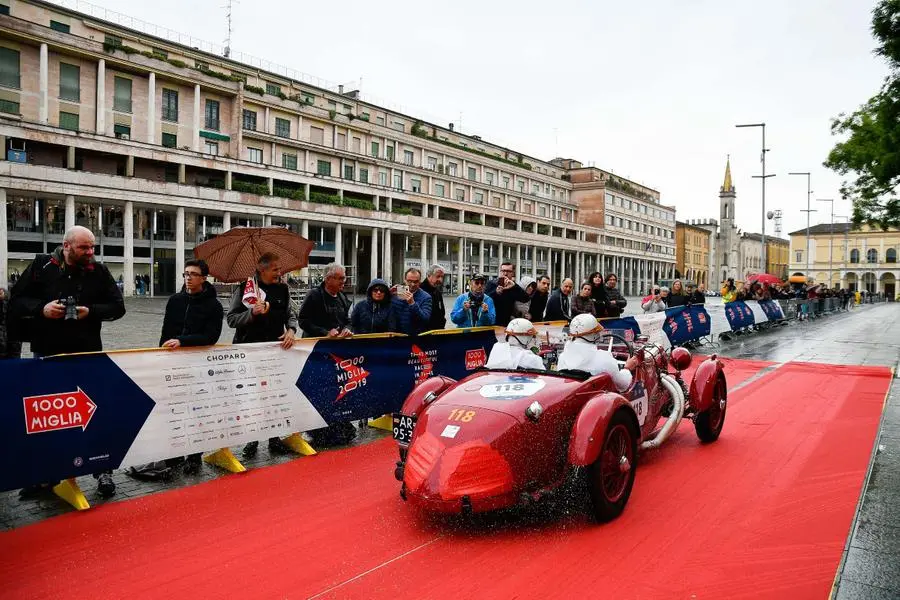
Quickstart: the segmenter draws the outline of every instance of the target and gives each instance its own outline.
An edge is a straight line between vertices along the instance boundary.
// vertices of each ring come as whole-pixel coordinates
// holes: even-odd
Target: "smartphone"
[[[405,285],[399,285],[396,287],[396,291],[397,295],[400,295],[405,294],[409,292],[409,287]]]

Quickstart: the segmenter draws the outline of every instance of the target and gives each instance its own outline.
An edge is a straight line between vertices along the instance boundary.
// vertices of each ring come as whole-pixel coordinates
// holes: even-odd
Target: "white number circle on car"
[[[481,396],[485,398],[506,400],[524,398],[533,395],[545,387],[545,383],[542,379],[510,377],[505,379],[492,381],[482,386],[479,392]]]

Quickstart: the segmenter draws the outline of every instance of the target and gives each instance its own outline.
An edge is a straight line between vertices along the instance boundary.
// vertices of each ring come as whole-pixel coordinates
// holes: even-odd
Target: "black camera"
[[[78,316],[77,308],[77,304],[73,296],[69,296],[65,298],[60,298],[59,303],[65,306],[66,310],[64,320],[77,320]]]

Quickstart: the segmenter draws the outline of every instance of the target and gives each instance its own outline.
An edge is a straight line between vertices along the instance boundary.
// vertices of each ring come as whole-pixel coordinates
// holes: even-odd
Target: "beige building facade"
[[[653,240],[632,230],[613,235],[580,204],[567,166],[540,160],[456,131],[452,123],[443,127],[364,101],[357,91],[314,85],[282,68],[268,71],[38,0],[0,0],[0,265],[0,283],[21,272],[35,253],[52,251],[69,225],[89,226],[97,235],[98,255],[133,293],[135,276],[148,276],[155,294],[178,290],[184,261],[195,245],[235,226],[282,225],[316,242],[311,270],[331,261],[345,263],[358,287],[377,275],[395,281],[407,267],[440,263],[448,268],[447,290],[460,290],[474,271],[495,275],[502,260],[515,262],[518,276],[548,274],[556,285],[566,275],[580,280],[593,270],[618,271],[625,289],[639,290],[652,271],[674,265],[674,236],[673,209],[659,206],[658,191],[641,202],[651,213],[633,211],[635,221],[659,231]],[[621,178],[612,178],[603,201],[639,203],[633,194],[649,192]]]
[[[767,254],[767,267],[766,272],[777,276],[785,280],[789,277],[790,249],[790,244],[789,240],[769,236],[766,238]]]
[[[804,275],[829,286],[858,290],[867,290],[871,293],[883,293],[889,298],[894,299],[899,291],[897,283],[900,278],[900,265],[897,260],[900,249],[900,230],[893,228],[886,231],[866,225],[856,228],[847,223],[814,225],[809,230],[809,243],[807,247],[807,232],[805,228],[791,233],[790,270],[792,275]]]
[[[709,285],[710,237],[709,231],[699,226],[681,222],[676,222],[676,267],[677,275],[696,284]]]
[[[627,295],[641,295],[655,283],[674,276],[676,255],[675,232],[675,208],[661,203],[659,192],[595,167],[587,167],[575,160],[558,158],[550,162],[568,170],[564,177],[572,184],[571,197],[578,207],[577,218],[579,222],[592,227],[603,228],[604,232],[596,241],[603,247],[616,249],[607,255],[601,270],[604,274],[615,273],[619,275],[621,289]]]

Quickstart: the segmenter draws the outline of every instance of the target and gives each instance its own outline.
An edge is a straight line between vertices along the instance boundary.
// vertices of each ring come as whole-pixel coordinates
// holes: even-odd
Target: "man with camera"
[[[495,309],[492,298],[484,293],[486,277],[480,274],[475,274],[470,283],[470,291],[458,296],[451,312],[451,321],[459,327],[464,328],[483,326],[490,326],[495,324]]]
[[[50,255],[39,254],[26,269],[12,291],[11,316],[21,341],[31,341],[31,349],[36,357],[102,350],[101,331],[102,322],[117,320],[125,314],[124,301],[116,283],[106,266],[94,261],[95,236],[86,227],[74,226],[65,233],[63,244]],[[116,494],[110,470],[93,476],[98,479],[98,493],[105,498]]]
[[[529,296],[514,278],[514,265],[509,262],[505,262],[500,265],[499,277],[486,283],[485,294],[493,300],[496,313],[496,325],[505,327],[513,317],[516,302],[529,302]]]
[[[652,294],[644,299],[641,306],[645,313],[650,314],[650,313],[663,312],[668,308],[668,302],[669,288],[664,286],[654,286]]]

